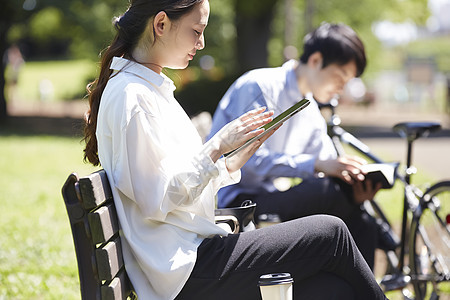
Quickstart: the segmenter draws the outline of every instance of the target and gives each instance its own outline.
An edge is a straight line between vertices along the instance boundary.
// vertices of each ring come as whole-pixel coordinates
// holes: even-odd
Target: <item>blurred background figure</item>
[[[9,101],[13,101],[17,97],[16,93],[16,89],[19,77],[20,71],[25,61],[19,48],[17,45],[13,44],[8,49],[6,53],[5,58],[7,66],[6,78],[7,84],[7,94]]]
[[[305,36],[303,50],[298,60],[289,60],[280,67],[254,69],[244,74],[232,84],[220,102],[215,112],[210,136],[216,133],[223,125],[232,120],[244,111],[257,107],[266,107],[278,115],[304,97],[311,101],[309,107],[295,115],[264,144],[243,167],[241,182],[224,188],[218,192],[218,204],[219,208],[239,206],[245,200],[250,199],[257,204],[255,215],[257,219],[262,215],[278,215],[282,222],[296,218],[317,214],[327,214],[340,217],[347,225],[369,266],[373,269],[375,249],[377,245],[377,232],[376,223],[359,207],[364,201],[372,199],[379,188],[364,180],[361,169],[366,162],[358,157],[349,155],[338,157],[332,142],[327,133],[326,123],[319,109],[319,104],[328,102],[337,94],[342,94],[347,83],[352,82],[350,90],[355,99],[362,99],[365,93],[365,87],[361,80],[357,80],[363,73],[366,67],[366,57],[364,44],[353,29],[342,23],[337,24],[325,22]],[[282,190],[276,185],[277,179],[286,178],[301,178],[302,182]]]

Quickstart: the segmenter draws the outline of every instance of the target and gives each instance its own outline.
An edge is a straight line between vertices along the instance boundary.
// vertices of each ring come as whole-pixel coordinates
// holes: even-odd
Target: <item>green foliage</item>
[[[407,45],[407,49],[405,49],[406,55],[418,57],[433,57],[436,62],[438,70],[442,72],[450,72],[450,57],[449,53],[450,45],[450,36],[449,35],[445,36],[441,36],[433,37],[412,42]]]
[[[208,25],[205,31],[205,39],[206,47],[202,50],[199,53],[194,60],[190,63],[190,67],[194,67],[199,66],[200,58],[205,55],[208,55],[214,58],[215,64],[215,68],[221,73],[231,74],[236,68],[236,30],[232,21],[235,17],[235,12],[229,2],[230,1],[210,1],[211,13]]]
[[[390,20],[394,22],[400,22],[408,20],[412,20],[418,24],[423,24],[429,15],[427,7],[427,0],[416,0],[412,1],[394,0],[367,0],[363,1],[347,0],[335,1],[327,0],[321,1],[314,1],[313,8],[314,8],[313,27],[317,27],[323,21],[339,23],[344,23],[350,26],[356,31],[363,41],[365,45],[368,59],[368,66],[365,75],[369,75],[374,72],[383,68],[384,54],[381,43],[375,36],[372,31],[372,27],[375,22],[383,20]],[[304,0],[296,3],[300,9],[304,10],[303,6]],[[297,45],[300,49],[302,45],[302,41],[300,38]],[[306,32],[300,30],[298,34],[303,37]]]
[[[9,45],[10,44],[14,44],[26,35],[27,26],[23,23],[18,23],[13,25],[12,25],[8,32],[7,33],[6,39]]]
[[[68,12],[73,21],[74,29],[70,51],[71,55],[76,58],[87,58],[97,60],[100,52],[109,45],[115,33],[112,24],[112,20],[114,16],[118,16],[125,12],[128,2],[121,0],[93,1],[88,2],[79,0],[69,2]]]
[[[48,7],[39,11],[31,18],[30,23],[31,34],[37,39],[42,42],[45,43],[51,40],[61,38],[66,27],[64,23],[64,16],[62,11],[57,8],[53,7]]]
[[[445,73],[450,73],[450,57],[449,53],[450,45],[450,40],[448,35],[446,36],[433,36],[413,41],[407,44],[394,47],[386,48],[381,51],[376,52],[375,54],[371,56],[372,60],[369,62],[369,66],[376,70],[402,70],[405,66],[405,62],[408,57],[421,58],[432,58],[436,64],[437,71]]]
[[[14,15],[22,15],[19,19],[19,21],[14,23],[11,29],[8,33],[8,41],[12,44],[21,40],[33,45],[33,51],[41,56],[50,49],[55,48],[55,43],[59,41],[63,41],[65,46],[58,45],[58,56],[62,57],[87,58],[91,59],[96,58],[101,49],[105,48],[113,37],[113,33],[111,22],[113,16],[118,15],[126,10],[128,2],[123,0],[81,1],[83,0],[61,1],[44,0],[37,2],[38,6],[33,10],[27,13],[29,16],[24,15],[21,8],[15,7]],[[27,22],[23,22],[26,18]]]
[[[406,20],[413,20],[418,25],[425,25],[427,20],[430,15],[428,8],[428,0],[410,0],[406,1],[402,0],[384,0],[383,6],[385,9],[383,10],[381,15],[382,19],[386,19],[395,22],[402,22]],[[387,6],[390,9],[386,9]],[[380,1],[377,2],[380,3]]]
[[[0,160],[0,193],[2,217],[0,223],[0,295],[0,299],[80,299],[77,267],[68,218],[60,191],[64,181],[71,172],[76,171],[81,175],[89,174],[94,168],[82,163],[82,148],[77,138],[0,136],[0,155],[8,159]]]
[[[336,22],[343,22],[357,29],[362,30],[365,28],[370,28],[375,21],[388,20],[395,22],[402,22],[408,20],[413,20],[418,24],[424,24],[429,15],[427,7],[428,0],[415,0],[411,1],[397,0],[368,0],[364,1],[346,0],[337,1],[327,0],[315,2],[316,12],[314,18],[314,24],[317,25],[324,20]]]
[[[283,50],[285,46],[285,34],[287,30],[292,32],[289,42],[301,50],[303,36],[306,32],[307,20],[305,10],[305,6],[308,1],[312,6],[312,26],[317,27],[322,21],[337,22],[343,22],[353,27],[360,35],[366,44],[369,58],[368,72],[376,71],[378,63],[382,61],[379,42],[372,33],[372,26],[373,22],[385,19],[396,21],[412,20],[418,24],[424,24],[429,14],[427,7],[427,0],[413,0],[409,1],[399,0],[368,0],[364,1],[352,0],[344,0],[338,1],[326,0],[320,1],[292,0],[292,7],[286,8],[286,1],[276,0],[248,0],[244,1],[234,0],[226,1],[210,1],[211,9],[210,22],[205,34],[207,47],[200,53],[214,57],[216,66],[227,74],[233,74],[238,68],[236,61],[236,10],[242,16],[256,17],[270,10],[274,11],[275,17],[272,23],[272,37],[268,45],[270,66],[278,65],[283,62]],[[86,58],[97,60],[99,52],[108,45],[114,34],[111,22],[113,16],[118,16],[126,10],[128,2],[123,0],[92,0],[88,1],[78,0],[65,1],[43,0],[32,13],[29,23],[17,22],[8,34],[10,43],[27,36],[36,43],[50,43],[59,40],[68,42],[69,56],[76,58]],[[288,12],[294,17],[290,28],[286,29],[285,18]],[[198,59],[191,64],[198,65]]]
[[[233,0],[236,10],[238,10],[243,16],[252,17],[257,17],[267,12],[272,10],[275,5],[282,1],[276,0],[244,0],[246,1],[238,0]]]

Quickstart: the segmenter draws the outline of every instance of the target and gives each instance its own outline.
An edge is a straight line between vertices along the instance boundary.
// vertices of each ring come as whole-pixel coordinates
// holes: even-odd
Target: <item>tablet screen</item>
[[[303,99],[298,102],[280,114],[276,117],[270,122],[261,127],[265,129],[264,132],[246,142],[241,146],[234,150],[228,153],[224,154],[224,157],[230,157],[246,147],[266,134],[275,128],[280,124],[287,120],[304,108],[309,105],[310,101],[306,99]]]

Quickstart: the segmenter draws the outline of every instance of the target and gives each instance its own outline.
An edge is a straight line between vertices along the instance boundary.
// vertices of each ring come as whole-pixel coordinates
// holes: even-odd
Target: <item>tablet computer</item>
[[[310,101],[306,99],[303,99],[298,102],[280,114],[276,117],[270,122],[261,127],[265,129],[264,132],[255,137],[250,139],[241,146],[230,152],[224,154],[224,157],[230,157],[234,155],[251,144],[262,137],[269,132],[274,129],[280,124],[284,122],[290,118],[298,112],[304,108],[309,105]]]

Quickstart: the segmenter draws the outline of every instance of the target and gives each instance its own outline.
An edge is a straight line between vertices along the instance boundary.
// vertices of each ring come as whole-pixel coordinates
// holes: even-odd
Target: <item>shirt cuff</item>
[[[201,155],[197,157],[197,169],[201,171],[199,172],[205,176],[205,177],[214,179],[218,177],[220,175],[220,171],[214,163],[209,155]]]
[[[304,156],[302,155],[298,155],[293,158],[299,172],[298,177],[305,177],[310,176],[314,174],[315,169],[314,164],[315,166],[315,158],[313,158],[305,160]]]
[[[217,166],[219,171],[219,178],[221,179],[221,183],[222,187],[225,186],[232,184],[238,183],[241,179],[241,171],[239,170],[230,173],[227,168],[226,165],[225,158],[221,157],[216,163]]]

